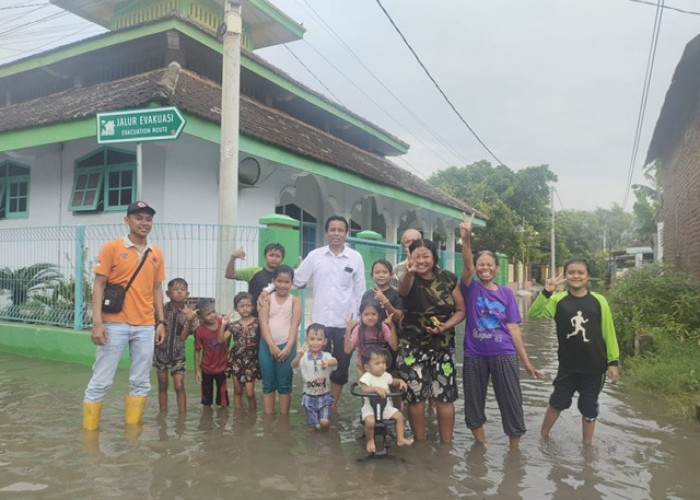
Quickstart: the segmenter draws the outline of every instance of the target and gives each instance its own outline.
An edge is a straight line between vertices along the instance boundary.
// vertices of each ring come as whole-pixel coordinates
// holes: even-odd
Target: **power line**
[[[35,7],[44,7],[48,5],[44,3],[45,4],[29,4],[19,5],[4,7],[0,7],[0,10],[12,10],[28,8]]]
[[[670,6],[662,6],[662,10],[663,9],[674,11],[681,13],[693,15],[700,15],[700,12],[686,10]],[[645,0],[628,0],[628,1],[657,7],[658,5],[657,3]]]
[[[305,40],[304,41],[307,45],[332,68],[342,76],[351,85],[362,94],[378,109],[382,111],[392,120],[399,125],[400,125],[392,115],[378,102],[363,89],[352,79],[350,78],[311,44]],[[285,47],[297,60],[340,104],[346,107],[339,98],[337,98],[323,82],[305,65],[301,61],[286,44]],[[420,178],[424,179],[425,175],[408,162],[407,162]],[[438,152],[431,150],[437,156],[445,163],[450,163],[445,159],[438,153]],[[420,138],[416,137],[416,140],[429,149],[431,148],[423,142]]]
[[[555,188],[553,188],[553,190],[556,195],[556,197],[559,202],[560,208],[561,206],[561,211],[565,211],[566,210],[562,202],[557,189]]]
[[[412,54],[431,81],[460,120],[466,127],[474,137],[499,165],[505,166],[503,163],[495,154],[484,142],[459,112],[434,78],[410,44],[382,4],[380,0],[376,0],[377,3]]]
[[[436,132],[407,105],[370,69],[362,58],[357,55],[352,49],[334,30],[310,4],[307,0],[303,0],[304,3],[322,25],[323,28],[334,37],[337,41],[355,60],[359,65],[363,67],[372,78],[393,97],[398,104],[444,147],[457,157],[461,157],[466,164],[468,161],[461,152],[452,146]],[[424,143],[417,137],[411,134],[428,149],[432,151],[437,156],[444,160],[441,155],[432,149],[431,147]],[[387,113],[392,119],[392,116]]]
[[[398,126],[402,126],[391,113],[390,113],[378,102],[361,87],[357,83],[357,82],[349,77],[335,65],[312,44],[305,40],[304,41],[307,45],[332,68],[336,71],[352,86],[369,100],[375,107],[381,111]],[[428,149],[432,151],[434,155],[441,159],[445,163],[450,163],[439,153],[431,148],[415,135],[414,138]],[[415,170],[422,179],[425,175]],[[327,88],[325,84],[323,88]]]
[[[294,58],[320,85],[339,103],[344,106],[342,102],[313,72],[309,67],[305,65],[297,55],[289,48],[287,44],[284,44],[284,46],[287,50]]]
[[[66,35],[59,35],[52,38],[45,42],[35,46],[30,49],[31,52],[34,52],[45,47],[52,46],[58,41],[66,38]],[[72,37],[80,34],[88,30],[93,28],[93,26],[84,26],[80,29],[76,31],[71,32],[67,37]]]
[[[323,81],[313,73],[289,47],[285,44],[284,46],[287,50],[310,74],[338,103],[347,108],[337,96],[325,85]],[[345,78],[379,108],[390,116],[386,110],[385,110],[366,93],[326,58],[310,44],[307,44],[321,57],[322,57],[327,64],[334,69]],[[422,179],[424,179],[424,175],[414,166],[409,162],[404,159],[402,159],[406,165],[416,172],[417,175]]]
[[[646,108],[648,100],[650,86],[653,69],[663,13],[664,0],[659,0],[655,14],[654,25],[652,31],[652,38],[649,51],[646,70],[641,99],[630,161],[626,185],[622,205],[623,210],[625,209],[629,196],[636,161],[638,153]]]
[[[28,27],[42,23],[60,18],[66,15],[71,14],[67,11],[60,11],[48,15],[44,17],[33,20],[23,24],[18,25],[8,28],[4,31],[0,31],[0,36],[4,36],[12,32],[25,29]],[[39,10],[43,9],[43,6],[26,13],[24,13],[11,21],[14,21],[20,18],[23,18],[27,15]]]
[[[399,122],[392,113],[387,110],[361,87],[356,80],[348,76],[311,43],[305,37],[302,41],[332,68],[339,74],[353,87],[378,109],[382,111],[387,117],[401,129],[406,131],[416,142],[421,144],[446,165],[452,163],[442,156],[440,152],[434,149],[420,138],[408,130],[405,129],[405,125]],[[307,7],[300,5],[303,10],[310,9],[317,19],[323,29],[328,32],[349,52],[357,59],[359,59],[345,42],[332,29],[311,6],[307,4]],[[403,162],[421,178],[425,179],[426,175],[420,171],[412,164],[403,158]],[[328,89],[314,74],[313,76],[327,89]],[[363,65],[366,70],[372,74],[370,69]],[[336,96],[337,102],[342,102]],[[441,140],[437,135],[436,140]]]

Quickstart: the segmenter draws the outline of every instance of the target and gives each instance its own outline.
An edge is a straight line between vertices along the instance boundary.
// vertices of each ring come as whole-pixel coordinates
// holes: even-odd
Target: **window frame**
[[[93,212],[105,212],[122,211],[136,199],[137,187],[136,168],[136,152],[107,146],[103,146],[84,155],[74,161],[74,176],[71,191],[71,197],[68,209],[74,213]],[[129,191],[129,201],[124,203],[111,204],[109,194],[115,191]],[[121,182],[122,172],[128,172],[132,180],[131,185],[122,185],[120,181],[118,185],[110,185],[110,175],[118,173]],[[131,156],[133,161],[113,163],[108,163],[109,153],[114,152]],[[87,181],[95,174],[99,175],[96,186],[91,188],[78,188],[78,181],[87,176]],[[80,166],[80,163],[99,154],[103,155],[101,165]],[[95,191],[95,197],[91,203],[85,203],[86,194]],[[82,197],[82,204],[75,204],[78,196]],[[121,194],[117,198],[122,199]]]
[[[31,175],[31,166],[8,159],[0,162],[0,193],[0,220],[17,219],[23,219],[28,218],[29,214],[30,185]],[[14,185],[24,186],[27,194],[11,196],[10,190]],[[24,210],[11,210],[11,206],[12,202],[18,200],[25,200],[25,206]],[[18,174],[11,174],[12,167],[24,171]]]

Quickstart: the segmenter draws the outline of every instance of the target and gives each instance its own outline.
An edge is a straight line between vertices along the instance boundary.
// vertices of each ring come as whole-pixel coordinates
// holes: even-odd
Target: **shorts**
[[[154,358],[153,365],[158,372],[165,372],[170,371],[171,375],[180,374],[184,374],[186,371],[186,359],[175,360],[168,362],[163,362]]]
[[[207,406],[211,406],[214,401],[214,384],[216,384],[216,395],[215,400],[217,405],[224,407],[229,407],[229,402],[228,391],[226,381],[227,377],[225,373],[209,374],[202,372],[201,393],[201,404]]]
[[[405,399],[409,404],[416,403],[432,398],[440,402],[454,402],[458,396],[458,390],[453,349],[432,349],[417,347],[412,347],[406,344],[402,344],[399,349],[398,368],[398,376],[406,382],[408,387]]]
[[[554,389],[549,400],[549,404],[557,410],[561,411],[570,407],[572,403],[572,396],[577,390],[579,394],[578,403],[578,408],[583,418],[589,421],[593,421],[597,418],[599,413],[598,398],[604,384],[605,378],[605,373],[600,374],[592,373],[575,373],[560,369],[553,383]]]
[[[330,392],[316,396],[304,394],[302,396],[302,405],[306,411],[308,426],[317,429],[321,427],[320,420],[330,420],[331,416],[331,407],[334,401],[334,397]]]
[[[273,359],[267,343],[261,342],[259,349],[259,367],[262,375],[263,389],[264,394],[272,393],[276,391],[280,394],[289,394],[292,392],[293,380],[293,372],[291,363],[296,354],[296,344],[292,349],[290,354],[284,362],[280,362]],[[278,345],[279,349],[284,349],[286,343]]]
[[[387,404],[384,408],[382,416],[382,420],[387,420],[391,419],[395,413],[399,411],[394,405]],[[369,405],[363,405],[361,409],[361,419],[363,422],[369,416],[375,417],[375,412],[373,408]]]
[[[345,328],[333,327],[325,327],[327,340],[324,350],[330,353],[338,362],[336,369],[330,375],[331,382],[338,385],[344,385],[348,382],[349,374],[349,367],[352,353],[346,354],[344,344]]]

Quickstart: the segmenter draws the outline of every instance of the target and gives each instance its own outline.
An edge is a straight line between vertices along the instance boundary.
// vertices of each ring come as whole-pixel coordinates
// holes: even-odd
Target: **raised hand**
[[[553,292],[563,284],[566,280],[563,274],[559,274],[559,275],[553,278],[546,279],[544,288],[549,292]]]
[[[372,288],[374,292],[374,298],[381,304],[387,301],[386,297],[383,292],[376,287]]]
[[[198,309],[197,309],[193,307],[188,303],[186,303],[183,308],[183,315],[184,313],[186,319],[191,322],[191,321],[195,319],[198,313]]]
[[[473,225],[474,214],[472,213],[470,217],[464,212],[462,212],[463,217],[463,221],[459,225],[460,234],[461,238],[465,239],[466,238],[470,238],[472,233]]]
[[[417,265],[413,258],[409,256],[406,264],[405,271],[410,274],[415,274],[415,273],[417,269]]]
[[[222,317],[222,327],[225,329],[231,322],[233,318],[232,319],[232,314],[227,314]]]
[[[392,325],[394,313],[389,313],[384,321],[384,323],[390,326]]]
[[[352,316],[350,316],[346,321],[346,331],[349,330],[351,331],[358,323],[360,321],[358,320]]]
[[[237,259],[244,259],[246,258],[246,254],[243,246],[242,246],[236,250],[231,256]]]

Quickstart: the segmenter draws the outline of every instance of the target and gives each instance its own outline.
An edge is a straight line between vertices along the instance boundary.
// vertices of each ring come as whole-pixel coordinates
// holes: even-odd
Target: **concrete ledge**
[[[92,342],[90,332],[86,330],[77,331],[72,329],[52,326],[31,324],[16,322],[0,322],[0,351],[34,358],[80,364],[90,366],[94,363],[96,347]],[[193,337],[189,337],[186,344],[187,370],[194,370],[194,344]],[[119,364],[119,368],[129,368],[129,354],[127,349]]]
[[[72,329],[32,324],[9,322],[1,322],[0,327],[0,351],[36,358],[57,361],[75,363],[91,366],[95,358],[95,347],[91,341],[90,334],[87,330],[77,331]],[[120,361],[120,366],[128,366],[127,358]]]

